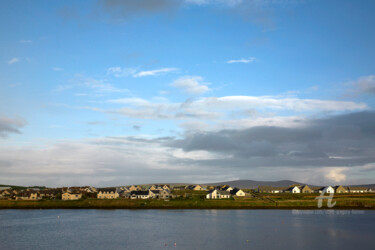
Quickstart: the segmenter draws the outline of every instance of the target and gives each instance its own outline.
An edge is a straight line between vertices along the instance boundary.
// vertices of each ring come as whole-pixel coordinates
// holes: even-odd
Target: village
[[[46,188],[43,187],[25,188],[0,187],[0,200],[61,200],[65,201],[87,199],[99,199],[103,200],[108,199],[154,199],[167,200],[179,198],[180,199],[185,199],[190,197],[194,194],[199,196],[203,199],[211,200],[212,199],[250,198],[260,194],[300,194],[325,193],[329,194],[360,193],[373,193],[375,190],[365,187],[345,187],[341,185],[337,186],[329,186],[319,187],[295,184],[288,187],[282,187],[260,186],[256,189],[241,189],[236,187],[232,187],[228,185],[213,186],[203,185],[194,185],[174,186],[166,184],[154,184],[150,185],[137,185],[102,188],[97,188],[88,186],[78,187]]]

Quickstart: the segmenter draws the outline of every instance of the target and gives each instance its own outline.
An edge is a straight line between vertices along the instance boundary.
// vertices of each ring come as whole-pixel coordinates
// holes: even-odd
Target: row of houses
[[[155,187],[151,188],[147,190],[132,190],[132,191],[127,188],[121,187],[123,188],[102,188],[98,189],[97,198],[100,199],[115,199],[119,198],[132,199],[168,199],[171,197],[171,193],[169,188],[165,188],[163,189]]]
[[[97,192],[96,188],[92,187],[64,187],[60,188],[52,188],[38,189],[30,188],[23,190],[11,189],[11,188],[0,190],[0,199],[15,200],[30,200],[53,199],[60,199],[66,200],[73,199],[73,197],[78,197],[76,198],[81,199],[83,194],[89,197],[93,195],[93,194]]]
[[[260,193],[324,193],[365,193],[372,192],[374,191],[370,188],[362,187],[345,187],[341,185],[337,186],[314,187],[309,187],[308,185],[293,185],[289,187],[279,187],[263,186],[259,186],[258,191]]]

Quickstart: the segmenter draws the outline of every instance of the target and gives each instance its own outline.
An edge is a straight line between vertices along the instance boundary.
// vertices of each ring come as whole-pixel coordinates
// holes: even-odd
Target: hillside
[[[295,184],[305,185],[306,184],[290,180],[272,181],[263,181],[245,180],[238,180],[234,181],[221,182],[213,183],[208,183],[203,185],[209,185],[216,186],[226,184],[234,187],[243,188],[254,189],[260,187],[258,186],[263,186],[282,187],[286,187]]]

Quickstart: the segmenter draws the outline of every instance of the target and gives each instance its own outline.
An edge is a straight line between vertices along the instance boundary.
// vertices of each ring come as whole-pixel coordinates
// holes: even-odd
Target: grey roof
[[[216,191],[221,195],[230,195],[230,192],[226,191],[218,190]]]
[[[97,191],[99,192],[103,192],[101,193],[106,192],[110,192],[108,193],[112,192],[116,193],[117,189],[115,188],[98,188]]]
[[[234,188],[234,189],[229,192],[234,195],[235,194],[242,189],[237,188]]]
[[[149,195],[149,191],[133,191],[132,190],[131,195],[135,194],[133,195]]]

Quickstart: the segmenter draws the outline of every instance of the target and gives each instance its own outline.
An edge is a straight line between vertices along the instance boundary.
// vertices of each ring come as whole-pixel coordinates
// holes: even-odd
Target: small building
[[[348,193],[348,189],[344,187],[341,185],[337,186],[335,186],[334,189],[335,189],[335,193]]]
[[[142,189],[139,185],[135,186],[136,185],[133,185],[128,188],[130,192],[131,191],[141,191]]]
[[[41,198],[48,198],[50,199],[55,197],[55,192],[51,189],[44,189],[46,190],[41,190],[39,193]]]
[[[168,185],[157,185],[153,184],[149,189],[150,190],[170,190],[170,186]]]
[[[149,199],[150,197],[150,191],[132,191],[130,195],[130,198],[133,199]]]
[[[149,194],[150,198],[163,199],[168,199],[170,198],[170,194],[169,190],[165,189],[163,190],[149,190]]]
[[[210,192],[206,195],[206,199],[226,199],[230,198],[231,195],[230,194],[228,191],[224,191],[215,189],[216,190],[208,191]]]
[[[175,186],[174,185],[173,190],[184,190],[187,188],[184,186]]]
[[[289,187],[286,191],[285,189],[285,192],[292,193],[301,193],[301,191],[300,186],[293,186]]]
[[[18,200],[37,200],[41,199],[41,198],[38,192],[32,191],[24,191],[22,192],[18,192],[16,196],[15,194],[15,199]]]
[[[313,193],[313,190],[307,185],[305,185],[301,187],[301,193]]]
[[[188,189],[196,191],[200,191],[204,190],[202,186],[198,185],[190,185],[185,189]]]
[[[349,187],[349,192],[352,193],[367,193],[368,189],[369,188],[363,187]]]
[[[82,199],[82,193],[74,192],[70,193],[72,192],[64,192],[62,195],[62,200],[77,200]]]
[[[286,189],[287,191],[287,187],[279,187],[263,186],[259,186],[258,188],[258,192],[261,193],[281,193],[285,192]]]
[[[119,198],[119,190],[118,192],[117,188],[100,188],[98,189],[97,198],[100,199],[115,199]]]
[[[326,186],[328,187],[314,187],[310,189],[312,189],[314,193],[324,193],[322,192],[329,193],[335,193],[335,189],[331,186]]]
[[[243,197],[247,194],[245,192],[238,188],[234,188],[234,189],[230,191],[230,194],[234,196]]]

